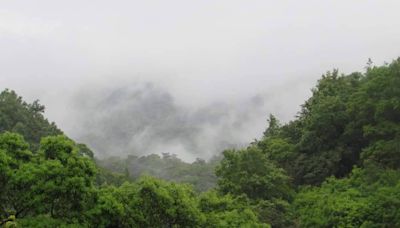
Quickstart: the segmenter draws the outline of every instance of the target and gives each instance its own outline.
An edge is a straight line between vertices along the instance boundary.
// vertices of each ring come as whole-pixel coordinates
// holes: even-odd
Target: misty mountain
[[[185,159],[193,160],[197,157],[208,158],[215,154],[220,152],[225,148],[240,147],[248,143],[253,139],[244,137],[249,135],[248,131],[263,111],[263,97],[255,96],[239,103],[217,102],[201,107],[193,108],[178,104],[169,91],[151,83],[137,83],[137,84],[106,88],[100,91],[91,90],[83,91],[73,99],[73,108],[76,122],[79,123],[80,128],[74,130],[79,133],[74,136],[79,140],[85,142],[92,147],[98,156],[124,155],[130,154],[141,155],[156,153],[174,153]],[[259,126],[262,130],[265,126]]]

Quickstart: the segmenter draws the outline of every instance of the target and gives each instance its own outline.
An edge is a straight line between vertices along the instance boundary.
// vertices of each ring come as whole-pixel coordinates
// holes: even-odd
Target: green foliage
[[[83,156],[86,156],[92,159],[94,159],[94,154],[93,152],[87,145],[83,144],[79,143],[81,144],[77,144],[77,146],[79,149],[79,154]]]
[[[68,223],[64,221],[61,219],[55,219],[48,216],[40,215],[42,216],[30,217],[18,220],[18,227],[26,227],[55,228],[55,227],[60,228],[79,228],[90,227],[84,224],[74,223]]]
[[[291,193],[289,179],[285,174],[284,170],[275,166],[261,150],[256,147],[250,147],[244,150],[228,150],[223,153],[224,157],[220,164],[216,169],[216,173],[219,178],[218,183],[218,187],[221,192],[239,195],[244,194],[251,199],[271,199],[275,198],[290,199]]]
[[[108,169],[100,167],[97,167],[98,171],[97,170],[96,181],[96,185],[99,186],[106,186],[110,185],[119,186],[126,182],[130,181],[130,178],[123,174],[111,171]]]
[[[144,177],[135,183],[126,183],[119,187],[110,186],[100,190],[96,205],[89,213],[93,223],[97,227],[200,227],[204,223],[205,217],[200,211],[197,206],[197,199],[191,188],[185,185],[180,185],[159,180],[149,177]]]
[[[229,196],[219,195],[215,192],[207,192],[197,197],[189,185],[170,183],[150,177],[142,177],[138,182],[132,183],[126,183],[119,187],[110,186],[100,189],[94,207],[88,212],[91,223],[96,227],[244,227],[266,227],[267,225],[259,222],[255,213],[251,210],[246,202]]]
[[[355,169],[349,178],[340,179],[330,178],[320,187],[312,187],[304,188],[297,196],[293,206],[301,227],[398,227],[400,224],[400,173],[392,170],[369,170]],[[370,172],[377,176],[373,177]]]
[[[192,184],[197,192],[202,192],[210,189],[216,186],[216,177],[214,173],[214,169],[219,161],[219,157],[214,157],[208,162],[198,159],[192,163],[187,163],[178,158],[175,154],[163,153],[162,157],[155,154],[139,157],[130,155],[124,159],[117,157],[111,157],[96,161],[99,166],[117,173],[124,174],[122,173],[128,174],[129,178],[134,180],[139,178],[143,175],[148,175],[174,182]]]
[[[301,137],[296,143],[298,154],[293,172],[294,178],[296,183],[316,184],[320,183],[326,178],[332,175],[339,177],[344,176],[349,173],[354,165],[357,164],[360,151],[355,151],[348,145],[344,135],[346,127],[350,123],[350,118],[347,109],[347,102],[349,102],[350,97],[356,90],[361,82],[362,75],[355,73],[347,76],[341,75],[336,70],[331,73],[329,72],[320,79],[317,86],[313,91],[313,96],[304,104],[301,112],[299,118],[301,122]]]
[[[87,217],[91,224],[95,227],[128,227],[129,223],[128,218],[129,220],[128,210],[125,205],[121,198],[121,194],[127,194],[126,192],[122,193],[118,187],[112,186],[106,186],[97,190],[96,195],[96,200],[93,206],[87,213]]]
[[[0,133],[7,131],[9,131],[21,134],[26,140],[33,148],[35,151],[38,147],[41,138],[45,136],[62,134],[62,132],[58,129],[54,123],[49,123],[49,121],[43,117],[44,110],[44,106],[40,105],[38,101],[34,101],[33,103],[29,104],[25,102],[13,91],[5,90],[0,93]]]
[[[214,191],[211,191],[204,193],[200,196],[199,207],[206,217],[205,227],[269,227],[269,225],[258,222],[257,214],[249,208],[248,203],[245,199],[238,198],[231,195],[222,195]]]
[[[264,137],[266,138],[277,135],[279,132],[281,127],[281,123],[280,125],[279,121],[274,115],[270,114],[268,121],[268,127],[266,131],[264,133]]]
[[[2,173],[0,174],[1,188],[0,199],[2,205],[0,214],[4,216],[8,216],[8,212],[12,211],[18,215],[25,213],[30,209],[35,202],[36,199],[32,197],[30,189],[37,179],[33,178],[34,168],[30,162],[32,158],[33,154],[27,150],[29,146],[20,135],[13,133],[5,132],[7,133],[0,134],[0,169],[2,169]]]
[[[259,200],[252,203],[251,207],[258,216],[259,220],[266,222],[272,225],[272,227],[281,227],[285,228],[294,226],[292,219],[292,214],[289,202],[285,200],[279,199],[273,199],[271,200]]]
[[[352,96],[352,100],[349,104],[349,111],[355,120],[356,120],[349,130],[361,132],[360,133],[365,141],[365,147],[361,156],[363,160],[370,160],[381,164],[390,168],[400,168],[400,147],[399,143],[400,135],[400,58],[388,66],[374,67],[369,69],[366,74],[364,83],[361,85],[359,90]]]
[[[22,162],[26,162],[30,161],[33,155],[28,149],[29,149],[29,144],[25,142],[24,138],[20,135],[15,133],[5,132],[6,133],[0,135],[0,149],[1,149],[7,152],[10,157],[15,161]],[[19,165],[17,164],[13,164],[17,167]]]
[[[2,212],[3,216],[7,216],[8,211],[14,211],[17,217],[22,217],[41,212],[48,213],[53,217],[63,218],[76,217],[85,210],[84,206],[85,200],[92,187],[95,173],[95,166],[92,160],[78,154],[78,149],[72,141],[63,136],[53,136],[45,138],[42,141],[39,154],[34,155],[26,149],[29,147],[22,137],[13,133],[5,133],[0,135],[0,148],[2,164],[8,164],[5,175],[2,174],[3,190],[0,195],[2,203]]]
[[[244,195],[250,199],[250,203],[259,217],[261,221],[268,223],[276,227],[284,227],[290,223],[286,218],[285,214],[289,205],[288,201],[292,198],[293,192],[290,185],[289,180],[283,169],[276,167],[274,164],[263,151],[253,145],[246,149],[237,151],[231,150],[224,151],[224,157],[220,164],[216,169],[216,173],[218,177],[218,190],[224,194],[232,194],[238,196]]]
[[[4,150],[0,149],[0,193],[4,193],[4,189],[8,180],[9,176],[10,164],[12,160],[11,158]],[[1,195],[3,194],[0,194]]]
[[[258,147],[276,164],[284,169],[293,179],[296,185],[310,184],[315,185],[321,184],[324,180],[332,175],[339,178],[348,176],[354,165],[362,166],[369,162],[377,163],[388,168],[398,169],[400,162],[400,77],[399,73],[400,59],[389,65],[377,67],[369,67],[365,74],[355,73],[348,75],[339,75],[338,71],[329,72],[319,80],[316,87],[312,91],[314,95],[305,102],[297,119],[283,126],[272,114],[269,119],[269,125],[261,141],[253,143]]]
[[[53,218],[59,218],[78,217],[80,213],[84,211],[84,202],[88,199],[88,194],[93,186],[96,170],[94,162],[90,159],[79,155],[79,149],[74,142],[63,136],[50,136],[42,139],[40,149],[40,179],[38,183],[38,191],[44,194],[43,203],[46,211],[49,211]]]
[[[329,72],[319,80],[311,98],[306,101],[297,119],[283,125],[273,116],[269,116],[268,127],[260,141],[256,141],[246,150],[225,152],[223,160],[217,170],[219,190],[224,193],[244,194],[252,200],[251,204],[261,220],[266,221],[277,227],[287,227],[299,223],[301,227],[398,227],[398,185],[396,181],[388,183],[385,175],[399,176],[400,151],[400,58],[391,64],[379,67],[369,67],[365,74],[355,73],[348,75],[339,75],[338,71]],[[290,197],[274,195],[274,192],[291,192],[285,189],[283,178],[276,174],[277,167],[282,167],[298,187],[305,185],[315,185],[304,189],[297,195],[294,206],[290,206]],[[363,168],[354,170],[351,178],[346,178],[352,171],[355,164]],[[293,214],[297,215],[297,220],[291,220]],[[372,167],[380,167],[388,170],[383,171]],[[370,180],[374,175],[378,175],[374,180]],[[321,187],[316,187],[326,181]],[[279,191],[270,190],[274,188]]]
[[[15,215],[10,215],[4,222],[3,220],[4,226],[4,228],[16,228],[18,227],[18,223],[14,220],[16,220]]]
[[[141,216],[144,220],[141,226],[150,227],[170,227],[176,224],[182,227],[193,227],[200,226],[204,219],[196,206],[197,204],[194,193],[187,185],[179,185],[162,181],[148,177],[141,179],[138,183],[139,187],[137,192],[139,200],[133,204],[138,208],[140,208]]]

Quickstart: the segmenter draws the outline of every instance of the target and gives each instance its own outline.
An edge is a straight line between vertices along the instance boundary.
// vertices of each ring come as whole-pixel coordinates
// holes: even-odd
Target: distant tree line
[[[143,156],[128,155],[127,157],[110,157],[103,159],[96,159],[96,163],[101,167],[107,170],[124,175],[131,180],[135,180],[144,175],[148,175],[169,181],[180,183],[188,183],[192,185],[197,192],[203,192],[213,188],[216,186],[217,178],[214,171],[222,157],[217,155],[213,157],[208,161],[197,159],[194,162],[190,163],[185,162],[178,158],[176,154],[164,153],[161,156],[154,154]]]

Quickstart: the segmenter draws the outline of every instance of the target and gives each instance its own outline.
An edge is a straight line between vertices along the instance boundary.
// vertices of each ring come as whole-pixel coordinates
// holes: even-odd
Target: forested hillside
[[[188,183],[193,185],[194,189],[198,192],[203,192],[216,186],[217,178],[214,171],[222,157],[218,156],[215,156],[208,161],[198,159],[191,163],[185,162],[178,158],[176,154],[163,153],[162,156],[155,154],[150,154],[152,155],[137,157],[139,156],[130,155],[125,158],[115,157],[109,157],[105,159],[99,159],[95,161],[99,166],[107,170],[124,175],[131,180],[135,180],[144,175],[148,175],[170,181],[181,183]]]
[[[326,73],[312,90],[312,96],[302,105],[297,117],[288,123],[280,123],[276,117],[270,115],[264,135],[244,149],[227,149],[222,153],[222,157],[206,162],[202,160],[189,164],[170,154],[120,158],[96,159],[89,148],[68,138],[55,125],[43,118],[44,107],[36,101],[31,104],[26,103],[14,91],[6,90],[0,94],[0,222],[4,227],[271,227],[400,227],[400,58],[391,63],[380,66],[368,66],[365,72],[342,75],[336,70]]]

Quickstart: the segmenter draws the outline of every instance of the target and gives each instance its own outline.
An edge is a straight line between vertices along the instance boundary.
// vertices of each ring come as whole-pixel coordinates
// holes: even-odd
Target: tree
[[[267,130],[263,133],[264,137],[266,137],[267,138],[278,134],[279,129],[281,128],[281,123],[280,125],[279,121],[274,115],[270,114],[268,121],[268,126]]]
[[[62,134],[62,132],[54,123],[50,123],[43,115],[44,110],[44,106],[40,105],[38,101],[34,101],[31,105],[25,102],[14,91],[7,90],[7,89],[0,93],[0,133],[7,131],[21,134],[30,145],[34,152],[39,147],[40,139],[45,136]]]
[[[143,219],[140,226],[149,227],[170,227],[177,225],[180,227],[200,227],[203,222],[204,218],[197,207],[196,199],[194,193],[190,187],[186,185],[180,185],[172,183],[169,183],[149,177],[145,177],[138,182],[138,200],[132,204],[141,211],[140,215]]]
[[[40,178],[36,189],[44,195],[43,203],[46,211],[54,218],[64,218],[81,217],[81,213],[85,210],[85,202],[88,200],[93,187],[96,171],[95,165],[91,159],[79,155],[79,149],[74,142],[62,135],[58,136],[50,136],[42,139],[40,147],[40,157],[39,161],[40,167]]]
[[[268,227],[270,225],[259,222],[257,215],[254,211],[250,208],[246,199],[235,197],[231,195],[222,195],[215,191],[204,192],[200,197],[199,202],[199,206],[200,210],[204,213],[206,218],[205,227]]]
[[[285,225],[289,225],[285,216],[289,203],[293,195],[289,179],[286,175],[283,169],[276,167],[274,163],[270,161],[267,154],[255,146],[251,146],[246,149],[238,150],[230,150],[224,151],[224,157],[221,162],[216,171],[218,178],[218,190],[223,194],[231,194],[237,196],[243,196],[250,199],[249,204],[257,213],[258,218],[263,222],[268,223],[275,227],[285,227]]]
[[[36,171],[36,167],[31,162],[33,158],[33,154],[28,149],[29,145],[25,141],[22,136],[14,133],[5,132],[7,133],[0,134],[0,169],[2,169],[0,180],[1,182],[1,189],[0,198],[2,206],[1,208],[3,216],[9,216],[12,211],[14,216],[23,216],[31,212],[36,204],[38,199],[35,194],[31,189],[36,183],[38,179],[35,175]]]
[[[251,147],[241,150],[230,150],[224,151],[224,157],[221,162],[216,171],[218,178],[218,188],[223,193],[229,193],[237,195],[244,194],[251,199],[271,199],[275,198],[290,199],[291,193],[289,182],[289,178],[285,174],[284,170],[275,166],[259,148],[255,147]]]
[[[368,70],[366,74],[365,81],[360,88],[351,98],[348,105],[349,112],[354,121],[348,128],[348,132],[353,133],[358,133],[358,135],[363,141],[363,151],[361,157],[363,161],[376,162],[390,168],[400,168],[400,100],[400,58],[390,64],[390,65],[378,67],[373,67]]]
[[[127,227],[137,225],[137,224],[129,220],[130,216],[126,207],[126,202],[122,201],[122,194],[130,194],[127,192],[121,192],[121,189],[114,186],[104,186],[96,191],[96,195],[95,200],[92,207],[87,213],[87,218],[94,227],[116,227],[114,228],[123,227]],[[131,215],[134,216],[134,214]]]
[[[400,203],[399,199],[400,193],[400,173],[392,170],[385,170],[375,167],[366,169],[355,168],[350,177],[342,179],[330,178],[319,187],[311,187],[303,188],[301,192],[297,195],[293,205],[300,227],[398,227],[400,224]]]
[[[204,222],[205,218],[198,208],[198,203],[194,193],[190,187],[185,185],[170,183],[150,177],[143,177],[136,183],[126,183],[119,187],[110,187],[100,190],[96,205],[89,213],[93,223],[97,226],[112,227],[201,227]]]

